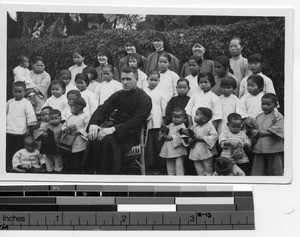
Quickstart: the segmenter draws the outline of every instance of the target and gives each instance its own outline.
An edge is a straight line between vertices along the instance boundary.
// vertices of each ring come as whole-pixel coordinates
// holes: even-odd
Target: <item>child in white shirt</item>
[[[213,115],[212,118],[212,122],[216,129],[217,131],[219,122],[222,118],[222,107],[220,99],[216,94],[211,91],[211,89],[215,84],[214,76],[210,73],[200,73],[198,76],[198,83],[201,90],[193,95],[190,99],[185,109],[188,116],[188,125],[190,128],[193,124],[193,122],[197,109],[200,107],[204,107],[208,108],[212,111]]]
[[[158,71],[150,71],[148,79],[148,87],[144,91],[151,97],[152,103],[152,108],[151,112],[150,117],[147,124],[147,139],[146,144],[145,155],[146,167],[154,167],[159,165],[159,154],[162,145],[158,138],[160,128],[163,123],[163,117],[165,116],[165,112],[167,103],[167,101],[162,91],[157,88],[158,82],[159,84],[159,79],[160,75]]]
[[[112,65],[108,64],[104,66],[102,72],[102,78],[104,81],[100,83],[100,85],[95,92],[96,98],[98,98],[98,105],[102,105],[111,95],[118,91],[123,89],[123,88],[122,84],[114,79],[114,68]]]
[[[222,131],[227,128],[227,118],[229,114],[234,113],[236,112],[236,108],[239,101],[238,97],[234,94],[233,93],[237,87],[237,83],[235,79],[231,77],[226,77],[221,81],[221,85],[220,85],[222,93],[219,97],[221,101],[222,107],[222,120],[220,120],[218,127],[218,134],[220,135]]]
[[[195,124],[193,125],[191,129],[194,133],[195,144],[190,149],[189,159],[194,161],[195,168],[198,175],[207,176],[211,176],[213,173],[213,158],[217,153],[215,145],[218,139],[218,135],[214,126],[209,122],[213,116],[212,111],[208,108],[203,107],[199,107],[196,111],[194,119]]]
[[[138,68],[142,68],[143,66],[142,56],[140,54],[136,53],[132,53],[127,56],[128,58],[128,66],[131,67],[135,68],[137,69],[138,79],[137,86],[142,89],[144,90],[149,87],[148,86],[147,75],[142,71]]]
[[[14,83],[12,89],[14,98],[9,100],[6,104],[6,170],[11,172],[12,157],[15,153],[17,151],[22,148],[23,144],[23,140],[25,135],[32,134],[34,125],[37,125],[37,120],[33,108],[31,104],[28,100],[24,98],[26,91],[26,86],[24,82],[19,81]]]
[[[39,152],[36,148],[35,139],[31,136],[26,136],[24,139],[24,148],[16,152],[13,157],[12,162],[13,170],[14,172],[23,173],[34,173],[45,172],[46,168],[46,165],[44,161],[43,161]]]
[[[80,174],[82,170],[81,165],[85,149],[86,149],[87,141],[86,133],[85,131],[89,121],[89,115],[85,114],[83,110],[86,105],[85,101],[82,97],[78,97],[72,101],[71,107],[71,111],[72,115],[67,119],[62,128],[64,134],[70,134],[76,137],[72,144],[72,148],[70,153],[66,153],[64,156],[64,172],[67,173]]]
[[[272,80],[261,72],[263,67],[263,56],[260,54],[254,54],[250,56],[249,56],[248,60],[249,68],[252,73],[252,74],[261,76],[264,80],[264,86],[263,90],[264,94],[267,93],[271,93],[275,94],[275,91]],[[239,93],[239,97],[241,97],[246,94],[248,94],[247,85],[247,80],[249,76],[247,76],[241,81]]]
[[[88,90],[94,93],[94,95],[97,89],[100,85],[101,84],[97,81],[95,80],[98,78],[98,74],[95,68],[91,67],[86,67],[83,71],[83,73],[86,73],[89,79],[89,86],[88,84],[87,90]]]
[[[202,63],[202,59],[198,56],[194,56],[189,57],[187,64],[191,73],[191,74],[185,77],[189,82],[190,89],[187,95],[190,97],[195,93],[200,91],[201,90],[198,84],[198,76],[200,73]]]
[[[237,113],[241,115],[243,119],[247,118],[248,117],[255,119],[257,115],[263,112],[261,108],[261,101],[262,97],[264,94],[263,90],[264,86],[264,81],[262,77],[254,74],[254,75],[249,76],[247,80],[247,89],[249,93],[244,95],[240,100],[237,106],[236,111]]]
[[[86,66],[85,62],[84,64],[85,56],[85,52],[81,49],[77,49],[73,51],[72,56],[73,60],[75,64],[68,69],[71,72],[72,76],[71,82],[74,86],[75,84],[75,77],[78,73],[82,73],[83,70]]]
[[[70,115],[71,114],[69,104],[68,106],[67,99],[65,93],[65,84],[63,80],[55,80],[51,82],[51,92],[52,96],[46,100],[45,105],[44,103],[43,107],[50,106],[54,109],[56,109],[60,111],[62,115],[62,121],[65,121]]]
[[[30,72],[28,68],[29,66],[29,59],[25,55],[21,55],[17,57],[18,65],[18,66],[13,69],[14,78],[14,82],[20,81],[25,82],[26,86],[26,90],[31,89],[32,89],[36,86],[30,76]],[[36,94],[35,92],[31,92],[31,93],[27,95],[32,103],[33,101],[34,103],[34,97],[32,97]]]
[[[157,87],[162,91],[163,91],[166,97],[167,101],[168,101],[173,97],[177,95],[177,91],[176,88],[178,79],[179,81],[179,76],[174,72],[168,69],[170,65],[171,61],[171,56],[167,53],[163,53],[159,56],[158,63],[158,67],[160,74],[160,81]]]
[[[169,124],[168,127],[169,132],[162,137],[164,141],[160,154],[160,156],[166,160],[167,171],[168,175],[184,175],[184,166],[183,162],[184,160],[184,156],[187,155],[187,151],[186,147],[184,147],[181,139],[180,130],[186,128],[184,124],[185,110],[177,107],[173,110],[172,119],[172,123]]]
[[[95,94],[87,89],[87,87],[89,84],[89,79],[86,73],[78,73],[75,78],[76,87],[78,88],[81,94],[81,97],[85,100],[86,104],[84,111],[87,115],[91,117],[91,116],[94,112],[97,109],[98,105]]]
[[[72,79],[72,75],[70,71],[68,70],[62,70],[59,75],[59,79],[63,80],[65,82],[66,90],[65,88],[65,93],[67,93],[72,90],[78,90],[76,86],[74,84],[70,83],[71,79]]]

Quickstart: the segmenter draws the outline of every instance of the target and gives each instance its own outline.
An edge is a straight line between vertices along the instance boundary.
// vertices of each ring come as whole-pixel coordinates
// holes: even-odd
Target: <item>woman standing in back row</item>
[[[162,54],[167,53],[170,55],[171,59],[170,64],[168,69],[176,73],[177,74],[179,74],[179,61],[174,55],[170,53],[171,51],[169,47],[163,34],[159,32],[157,32],[153,35],[152,40],[153,38],[152,43],[156,51],[149,55],[147,58],[145,66],[145,73],[148,75],[150,71],[157,70],[158,70],[158,62],[159,58]]]

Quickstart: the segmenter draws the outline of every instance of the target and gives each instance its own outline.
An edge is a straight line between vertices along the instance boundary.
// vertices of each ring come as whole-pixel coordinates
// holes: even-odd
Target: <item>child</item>
[[[26,91],[26,86],[24,82],[14,82],[12,90],[14,98],[9,100],[6,104],[6,171],[10,171],[12,167],[12,157],[18,150],[22,148],[23,144],[23,140],[25,135],[31,135],[34,127],[37,123],[36,117],[33,108],[31,104],[28,100],[24,98]]]
[[[158,67],[160,74],[160,83],[158,84],[158,88],[165,93],[165,95],[168,102],[172,97],[177,95],[176,86],[179,79],[179,76],[174,72],[170,70],[169,69],[170,64],[171,60],[171,56],[166,53],[164,53],[159,56],[158,61]]]
[[[135,68],[137,69],[138,77],[138,81],[137,86],[142,89],[144,90],[149,87],[148,86],[147,75],[138,68],[142,68],[142,59],[141,55],[140,55],[136,53],[131,53],[133,54],[128,55],[128,66],[131,67]]]
[[[278,104],[278,99],[275,94],[270,93],[266,93],[262,98],[261,105],[263,112],[256,117],[256,122],[259,129],[255,131],[259,137],[257,142],[253,148],[254,157],[251,175],[283,175],[284,142],[284,119],[282,115],[275,109]]]
[[[263,64],[263,58],[261,54],[253,54],[248,58],[248,62],[249,68],[252,73],[253,74],[261,76],[264,80],[264,88],[263,90],[264,94],[267,93],[271,93],[275,94],[275,92],[272,80],[261,72]],[[248,93],[247,86],[247,80],[249,76],[247,76],[241,81],[239,93],[239,97],[241,97],[246,94]]]
[[[184,166],[183,164],[184,156],[187,155],[187,150],[183,145],[180,137],[179,130],[186,128],[183,122],[184,121],[185,113],[184,109],[177,108],[173,109],[172,119],[172,123],[168,124],[169,131],[168,135],[163,136],[164,141],[165,141],[163,145],[160,153],[160,157],[165,158],[166,160],[167,171],[168,175],[184,175]]]
[[[48,173],[49,172],[53,172],[58,173],[62,172],[63,168],[63,160],[62,156],[59,151],[59,146],[61,138],[62,132],[62,127],[61,120],[62,120],[60,111],[56,109],[52,109],[49,114],[50,118],[50,119],[49,123],[44,126],[41,126],[36,132],[36,139],[41,141],[41,145],[40,152],[41,154],[45,154],[45,160]]]
[[[73,102],[74,99],[78,97],[81,97],[81,94],[79,90],[72,90],[67,93],[67,97],[68,105],[71,106]]]
[[[99,77],[95,80],[97,81],[100,83],[101,83],[106,80],[103,77],[102,70],[103,72],[103,67],[109,64],[109,52],[105,49],[101,48],[98,52],[97,57],[97,61],[96,65],[100,65],[95,68],[97,72],[98,76]],[[115,67],[114,66],[112,72],[114,73],[114,77],[116,81],[120,81],[120,78],[118,69]]]
[[[81,174],[81,164],[84,152],[86,148],[87,140],[85,137],[86,133],[85,132],[86,127],[89,121],[89,116],[83,112],[84,107],[85,108],[86,104],[85,100],[79,96],[78,98],[74,99],[71,107],[71,111],[72,115],[67,119],[62,128],[64,134],[70,134],[76,137],[75,138],[72,144],[72,148],[70,153],[67,153],[64,157],[64,172],[68,173],[72,173]]]
[[[172,97],[167,104],[166,111],[165,122],[167,125],[171,123],[172,121],[172,111],[177,107],[184,109],[188,103],[188,102],[190,98],[187,94],[188,94],[190,88],[189,83],[190,82],[186,79],[179,79],[177,82],[176,91],[177,89],[178,96]],[[185,117],[185,122],[184,122],[186,126],[188,125],[187,122],[187,117]]]
[[[21,55],[17,57],[18,65],[18,66],[13,69],[14,78],[14,82],[18,81],[22,81],[25,82],[26,86],[26,90],[28,91],[28,89],[32,89],[36,86],[33,82],[30,76],[30,72],[28,68],[29,66],[29,60],[26,56],[22,55]],[[34,103],[34,95],[37,94],[33,91],[31,92],[29,92],[27,96],[28,96],[31,102]]]
[[[215,146],[218,136],[215,127],[209,122],[212,118],[213,115],[211,109],[203,107],[199,107],[196,111],[194,119],[195,124],[191,128],[194,134],[195,141],[194,146],[191,146],[190,149],[189,159],[194,161],[194,165],[197,173],[199,175],[205,176],[209,176],[213,174],[213,157],[217,154]]]
[[[49,106],[45,106],[41,111],[41,121],[40,126],[44,126],[44,125],[48,124],[48,123],[50,120],[50,115],[49,117],[50,112],[53,108]]]
[[[190,128],[193,124],[194,117],[198,108],[200,107],[204,107],[208,108],[213,111],[212,112],[213,114],[212,118],[212,122],[216,129],[217,131],[219,120],[223,119],[222,118],[222,107],[221,102],[219,97],[211,91],[211,89],[215,84],[214,77],[211,73],[207,73],[203,74],[201,72],[198,76],[198,83],[200,87],[201,91],[198,92],[193,95],[189,101],[185,109],[187,112],[188,121],[188,125]]]
[[[195,93],[200,91],[200,89],[198,83],[198,76],[200,73],[202,63],[202,59],[200,57],[196,56],[190,56],[188,62],[188,66],[190,71],[190,75],[189,75],[186,77],[185,77],[189,82],[190,85],[190,89],[188,93],[188,96],[192,96]]]
[[[95,94],[88,90],[87,91],[87,87],[89,84],[89,79],[86,73],[78,73],[75,78],[76,87],[78,88],[81,94],[81,97],[85,100],[86,104],[84,111],[88,116],[91,116],[97,108],[98,106],[97,100]]]
[[[75,76],[79,73],[81,73],[86,66],[85,62],[84,64],[85,56],[85,52],[81,49],[78,49],[74,50],[72,55],[75,65],[71,66],[68,70],[71,72],[72,76],[71,82],[74,86],[75,84]]]
[[[96,97],[98,100],[98,105],[102,105],[111,95],[118,91],[123,89],[123,87],[121,83],[115,80],[114,79],[114,68],[113,66],[108,64],[109,65],[104,66],[102,70],[103,80],[104,80],[97,89],[95,93]]]
[[[230,65],[229,58],[225,56],[218,56],[214,61],[214,67],[216,76],[215,77],[215,82],[216,82],[215,86],[211,89],[217,96],[220,96],[222,93],[220,86],[221,83],[223,79],[227,77],[231,77],[235,79],[237,81],[237,85],[240,85],[236,77],[231,73],[232,71],[230,67]],[[239,88],[238,86],[237,87],[235,91],[233,92],[237,95],[238,95],[238,91],[237,88]]]
[[[66,86],[65,94],[66,93],[67,93],[72,90],[78,90],[76,86],[74,84],[70,83],[71,79],[72,79],[72,75],[70,71],[68,70],[62,70],[59,75],[59,79],[64,81],[64,82]]]
[[[215,161],[214,167],[215,173],[214,171],[213,176],[245,176],[245,174],[237,165],[233,163],[231,159],[223,157],[218,157]]]
[[[221,155],[223,157],[231,159],[233,163],[237,164],[243,171],[246,175],[250,175],[250,169],[251,169],[248,157],[247,156],[244,151],[244,149],[250,150],[251,143],[245,132],[241,130],[243,123],[242,118],[239,114],[235,113],[228,114],[227,123],[228,129],[226,129],[220,134],[219,139],[219,143],[222,149],[223,149]]]
[[[36,149],[35,139],[31,136],[26,136],[24,139],[24,148],[16,152],[13,157],[12,161],[13,171],[22,173],[29,172],[37,173],[39,172],[43,172],[46,170],[46,166],[44,162],[41,158],[40,152]]]
[[[247,89],[249,93],[250,94],[247,94],[242,97],[237,105],[236,112],[241,115],[243,119],[249,117],[253,119],[255,119],[257,115],[261,113],[262,112],[261,105],[261,99],[264,94],[263,91],[264,85],[264,81],[262,77],[258,75],[252,75],[248,77],[247,82]]]
[[[220,96],[219,97],[221,101],[222,107],[222,119],[219,123],[218,128],[218,134],[220,135],[222,131],[227,128],[227,118],[229,114],[234,113],[236,112],[236,108],[239,101],[238,97],[237,96],[233,94],[234,90],[237,88],[237,84],[235,79],[231,77],[225,77],[221,82],[221,87],[222,95]]]
[[[241,51],[243,50],[244,44],[241,38],[237,37],[234,37],[230,40],[229,51],[232,57],[230,59],[230,65],[237,80],[238,90],[242,79],[247,76],[251,75],[251,72],[248,67],[248,63],[247,59],[242,56]]]
[[[198,38],[193,42],[192,47],[192,49],[193,55],[201,58],[202,60],[201,69],[201,73],[205,73],[209,72],[213,74],[214,76],[214,62],[211,60],[210,59],[209,61],[210,57],[208,49],[202,40],[203,39]],[[185,63],[182,68],[180,76],[183,78],[185,78],[189,75],[191,74],[188,64],[189,63]]]
[[[30,71],[30,76],[33,82],[33,83],[37,86],[32,89],[29,89],[37,94],[34,96],[34,100],[35,104],[34,109],[36,114],[39,114],[41,109],[48,97],[48,89],[50,85],[51,81],[50,75],[45,71],[45,63],[44,59],[40,56],[37,56],[33,58],[32,65],[32,71]]]
[[[96,69],[92,67],[88,67],[83,70],[83,73],[86,73],[89,79],[89,84],[87,88],[87,90],[88,90],[94,93],[94,95],[96,90],[100,85],[101,84],[97,81],[95,80],[98,78],[98,74],[96,70],[94,70]]]
[[[150,119],[147,124],[147,137],[145,153],[146,167],[154,167],[159,165],[159,153],[161,149],[162,144],[160,144],[158,137],[160,128],[163,123],[163,117],[165,116],[165,112],[167,103],[167,101],[162,91],[157,88],[159,81],[159,77],[160,75],[158,71],[151,71],[148,78],[148,84],[149,82],[148,88],[145,88],[145,92],[151,97],[152,103],[152,108],[150,116]]]
[[[47,106],[51,106],[54,109],[61,111],[62,121],[66,120],[66,118],[70,116],[69,106],[67,102],[67,99],[64,93],[65,93],[65,85],[64,81],[60,80],[55,80],[51,82],[51,92],[52,96],[46,100],[46,101],[43,107]]]

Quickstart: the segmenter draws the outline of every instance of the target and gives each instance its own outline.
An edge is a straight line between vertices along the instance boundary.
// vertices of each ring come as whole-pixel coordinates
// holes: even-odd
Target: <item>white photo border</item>
[[[197,184],[210,183],[223,183],[278,184],[287,184],[292,182],[292,131],[293,127],[292,122],[292,96],[293,74],[293,37],[294,28],[293,15],[294,13],[292,9],[284,8],[277,9],[265,8],[200,8],[152,7],[135,7],[99,5],[85,6],[87,5],[55,5],[41,4],[37,5],[29,4],[1,4],[0,20],[1,42],[0,69],[4,76],[4,85],[0,89],[1,98],[0,101],[0,116],[5,122],[6,94],[6,81],[7,69],[6,65],[7,59],[7,24],[6,11],[39,12],[97,13],[116,14],[144,14],[167,15],[209,15],[232,16],[268,16],[285,17],[285,83],[284,87],[285,119],[285,134],[284,151],[285,155],[284,166],[284,176],[256,176],[234,177],[216,176],[212,177],[200,176],[184,176],[178,177],[174,176],[110,175],[76,175],[54,174],[29,174],[5,173],[5,167],[6,125],[4,121],[0,125],[0,155],[0,181],[11,181],[34,182],[38,181],[73,183],[136,183],[168,183],[189,184],[193,183]]]

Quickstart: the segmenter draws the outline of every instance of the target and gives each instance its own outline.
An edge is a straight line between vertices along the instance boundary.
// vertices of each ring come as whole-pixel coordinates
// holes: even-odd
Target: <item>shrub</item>
[[[273,81],[276,92],[279,98],[281,113],[284,109],[284,58],[285,36],[285,23],[284,18],[278,18],[271,21],[267,19],[255,20],[246,20],[225,26],[213,25],[209,25],[201,27],[194,27],[186,29],[178,29],[164,33],[174,54],[180,61],[182,65],[192,53],[191,50],[191,44],[195,38],[201,37],[206,44],[212,58],[223,54],[229,56],[228,47],[230,38],[234,36],[240,36],[245,42],[245,46],[243,50],[243,56],[247,57],[254,53],[261,53],[265,59],[263,73],[270,77]],[[24,54],[31,58],[35,55],[42,55],[46,62],[46,70],[50,75],[52,79],[56,78],[60,71],[73,65],[71,54],[72,50],[79,47],[84,49],[86,53],[85,63],[91,65],[95,63],[97,51],[96,50],[100,43],[105,43],[114,60],[114,65],[117,66],[119,59],[125,55],[124,47],[125,39],[130,35],[134,36],[139,43],[143,55],[147,56],[154,50],[151,44],[151,37],[155,31],[149,30],[140,31],[117,29],[112,30],[98,30],[90,31],[83,36],[73,36],[63,39],[28,39],[8,40],[7,45],[7,82],[8,98],[11,98],[11,86],[13,79],[12,71],[16,64],[16,57],[21,54]]]

